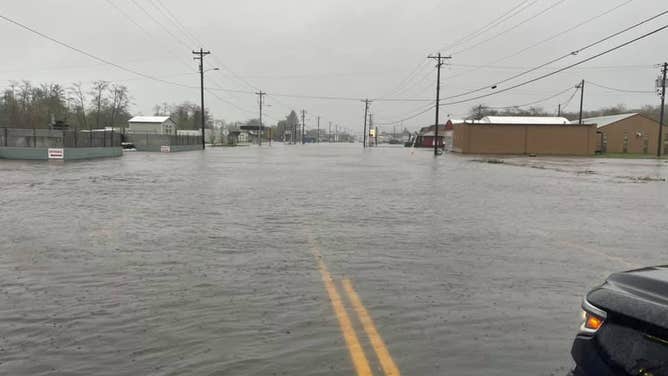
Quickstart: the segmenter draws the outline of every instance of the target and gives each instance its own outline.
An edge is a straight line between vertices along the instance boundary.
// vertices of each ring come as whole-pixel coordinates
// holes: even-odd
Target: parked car
[[[573,372],[575,376],[603,375],[668,376],[668,266],[658,266],[611,274],[605,282],[588,293],[583,302],[583,321],[572,347],[571,353],[577,367]]]
[[[127,142],[122,142],[121,145],[124,151],[136,151],[135,145],[133,143]]]

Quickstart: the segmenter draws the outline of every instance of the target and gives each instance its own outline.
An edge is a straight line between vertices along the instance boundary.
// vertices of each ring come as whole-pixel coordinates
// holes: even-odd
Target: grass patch
[[[656,155],[650,154],[646,154],[624,153],[605,153],[601,154],[596,154],[594,158],[605,158],[626,159],[657,159]],[[659,158],[663,160],[668,159],[665,155]]]

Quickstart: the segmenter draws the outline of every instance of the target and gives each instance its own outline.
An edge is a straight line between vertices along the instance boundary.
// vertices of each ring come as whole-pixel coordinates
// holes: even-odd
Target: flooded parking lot
[[[353,375],[368,371],[375,375],[393,374],[392,364],[403,375],[565,375],[571,367],[570,347],[580,319],[579,306],[583,294],[613,271],[667,262],[668,162],[651,160],[553,158],[508,158],[500,160],[452,155],[435,158],[430,152],[386,146],[363,151],[360,145],[322,145],[225,148],[174,154],[127,153],[123,158],[81,162],[56,163],[1,161],[0,240],[0,374],[15,375],[211,375]]]

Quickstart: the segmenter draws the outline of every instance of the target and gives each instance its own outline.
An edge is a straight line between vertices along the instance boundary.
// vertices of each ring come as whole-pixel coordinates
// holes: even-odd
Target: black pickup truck
[[[590,291],[586,296],[583,303],[583,322],[575,339],[571,353],[576,364],[573,374],[577,376],[609,375],[658,376],[668,376],[668,265],[634,270],[612,274],[603,284]]]

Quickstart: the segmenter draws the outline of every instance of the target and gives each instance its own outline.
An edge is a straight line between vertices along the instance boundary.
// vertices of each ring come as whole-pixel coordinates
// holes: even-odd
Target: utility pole
[[[557,116],[560,117],[561,117],[561,104],[558,104],[558,111]]]
[[[438,134],[439,118],[440,96],[440,76],[441,68],[444,63],[445,59],[451,59],[451,56],[442,56],[440,52],[435,56],[431,55],[427,57],[430,59],[435,59],[437,62],[436,66],[437,70],[436,100],[435,109],[435,122],[434,145],[434,156],[438,155]]]
[[[363,148],[366,148],[367,127],[367,119],[369,107],[369,104],[372,102],[368,99],[364,99],[366,100],[361,101],[365,103],[364,120],[363,142]]]
[[[378,144],[378,135],[379,137],[378,128],[379,127],[375,127],[375,145],[377,148]]]
[[[201,135],[202,149],[205,150],[205,119],[204,96],[204,67],[203,69],[204,56],[210,54],[210,51],[204,51],[201,47],[199,51],[192,51],[193,54],[197,56],[192,59],[199,60],[200,83],[201,99]]]
[[[337,143],[338,143],[338,125],[335,125],[335,129],[334,142]]]
[[[299,125],[298,124],[298,119],[292,126],[292,132],[291,136],[292,142],[291,142],[293,145],[296,144],[296,133]]]
[[[306,111],[302,109],[301,113],[302,115],[302,124],[301,139],[301,143],[304,144],[305,144],[304,133],[305,135],[305,117]]]
[[[580,84],[580,85],[576,86],[580,89],[581,93],[580,103],[579,114],[579,120],[578,124],[582,126],[583,110],[584,88],[585,88],[585,80],[583,79]]]
[[[262,142],[263,127],[262,116],[263,98],[266,93],[261,91],[254,93],[259,96],[259,119],[260,125],[258,131],[258,146],[261,146]]]
[[[331,143],[332,142],[331,137],[331,131],[332,123],[330,120],[329,122],[328,139],[328,143]]]
[[[320,116],[318,116],[317,119],[317,132],[316,143],[319,143],[320,141]]]
[[[659,137],[657,149],[657,157],[661,157],[662,151],[662,147],[664,143],[663,136],[664,117],[665,105],[666,85],[666,81],[668,69],[668,62],[664,62],[662,68],[662,79],[660,83],[660,87],[661,105],[660,114],[659,133]],[[659,83],[657,81],[657,88],[659,87]]]
[[[373,114],[371,113],[369,113],[369,136],[372,136],[370,134],[373,127]],[[369,137],[369,146],[372,146],[373,144],[371,138]],[[377,136],[374,130],[374,140]]]

